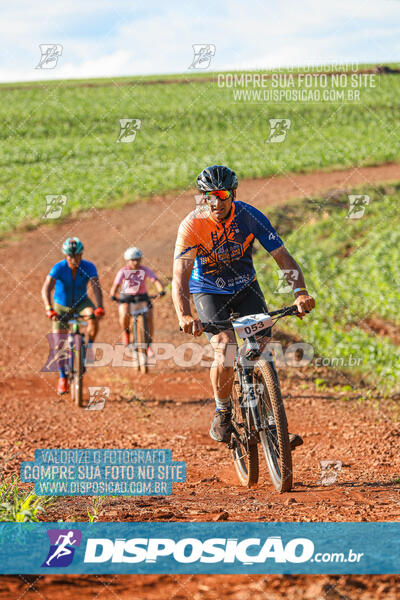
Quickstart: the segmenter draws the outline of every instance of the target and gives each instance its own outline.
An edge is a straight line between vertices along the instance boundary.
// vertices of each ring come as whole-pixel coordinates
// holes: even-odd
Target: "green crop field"
[[[218,86],[216,82],[195,82],[182,84],[118,85],[129,79],[103,80],[104,86],[87,87],[69,82],[53,82],[46,87],[42,85],[0,86],[1,143],[0,202],[1,234],[21,224],[31,226],[40,222],[45,210],[45,196],[63,194],[68,198],[63,214],[95,207],[115,206],[157,193],[191,187],[198,172],[207,164],[226,163],[236,170],[240,177],[257,177],[290,171],[306,171],[344,167],[352,165],[368,165],[400,160],[400,140],[397,110],[400,82],[399,75],[374,75],[374,83],[360,88],[360,102],[303,101],[279,103],[264,100],[263,91],[272,89],[272,80],[261,91],[262,97],[235,98],[234,92],[257,92],[258,88],[234,88]],[[270,133],[269,120],[273,118],[289,119],[291,124],[283,143],[266,143]],[[141,124],[132,143],[118,143],[119,119],[139,119]],[[309,92],[305,82],[300,89]],[[318,82],[317,89],[323,90],[322,82]]]
[[[391,324],[392,329],[400,331],[399,305],[400,301],[400,184],[388,187],[368,187],[357,192],[369,196],[369,204],[364,206],[364,214],[359,218],[349,218],[349,200],[346,194],[336,198],[305,200],[266,212],[284,239],[286,245],[304,271],[308,288],[316,298],[317,308],[302,321],[287,318],[282,325],[311,342],[318,356],[343,358],[344,363],[350,357],[362,359],[358,369],[372,384],[379,384],[381,390],[391,391],[399,389],[400,361],[400,348],[387,337],[368,327],[368,319],[377,318]],[[256,267],[262,288],[272,309],[292,303],[293,294],[277,293],[278,272],[274,261],[265,259],[265,254],[260,251],[256,256]]]

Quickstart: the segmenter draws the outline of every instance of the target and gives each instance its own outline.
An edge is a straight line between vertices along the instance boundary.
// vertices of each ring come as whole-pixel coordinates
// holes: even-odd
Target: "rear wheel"
[[[281,493],[290,491],[293,482],[292,461],[289,440],[288,425],[277,374],[272,363],[261,357],[256,363],[253,374],[253,382],[259,385],[255,388],[258,400],[258,407],[262,428],[259,432],[260,440],[272,482],[277,491]]]
[[[148,334],[148,329],[147,318],[145,314],[140,314],[137,318],[137,323],[136,327],[137,331],[137,352],[139,364],[139,368],[141,372],[146,373],[148,372],[147,352],[148,342],[149,337]]]
[[[259,464],[257,444],[254,432],[253,423],[250,413],[250,430],[249,432],[246,416],[246,409],[242,406],[243,398],[242,392],[237,373],[235,371],[235,378],[232,390],[232,420],[233,430],[231,440],[232,451],[234,463],[237,475],[241,484],[246,487],[250,487],[257,484],[259,475]]]

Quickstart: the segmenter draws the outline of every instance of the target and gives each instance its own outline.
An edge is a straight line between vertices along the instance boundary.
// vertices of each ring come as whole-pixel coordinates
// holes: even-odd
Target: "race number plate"
[[[232,324],[236,333],[240,338],[244,339],[257,333],[273,325],[273,320],[268,314],[264,313],[259,313],[261,314],[249,315],[235,319]]]

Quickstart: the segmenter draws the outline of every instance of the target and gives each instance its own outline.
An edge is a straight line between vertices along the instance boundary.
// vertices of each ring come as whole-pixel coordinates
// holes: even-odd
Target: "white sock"
[[[219,398],[215,398],[216,408],[216,409],[221,410],[226,410],[230,408],[230,397],[223,399]]]

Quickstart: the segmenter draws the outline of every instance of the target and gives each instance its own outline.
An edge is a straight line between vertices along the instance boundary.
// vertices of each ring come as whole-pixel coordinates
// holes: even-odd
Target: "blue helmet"
[[[81,254],[84,248],[84,247],[80,239],[76,237],[68,237],[64,242],[62,246],[62,251],[64,255],[68,255],[73,256],[79,254]]]

